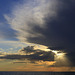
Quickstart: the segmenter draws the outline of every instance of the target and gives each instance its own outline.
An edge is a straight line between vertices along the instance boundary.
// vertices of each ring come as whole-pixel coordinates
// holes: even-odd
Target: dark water
[[[75,72],[0,72],[0,75],[75,75]]]

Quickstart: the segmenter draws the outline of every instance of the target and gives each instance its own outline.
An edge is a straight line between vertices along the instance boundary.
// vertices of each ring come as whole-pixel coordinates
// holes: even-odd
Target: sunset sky
[[[75,33],[75,0],[0,0],[0,71],[75,71]]]

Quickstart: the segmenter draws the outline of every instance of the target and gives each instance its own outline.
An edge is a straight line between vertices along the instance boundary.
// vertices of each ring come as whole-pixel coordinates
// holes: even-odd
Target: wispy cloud
[[[34,38],[38,38],[38,37],[42,38],[46,38],[41,32],[33,30],[35,29],[33,28],[37,29],[34,27],[39,27],[43,29],[46,29],[47,25],[46,24],[46,19],[49,15],[50,21],[57,16],[57,5],[58,7],[57,3],[58,5],[58,0],[57,1],[55,0],[40,0],[42,1],[38,0],[33,0],[35,1],[31,0],[27,0],[29,1],[26,3],[19,4],[14,7],[16,8],[13,8],[12,13],[8,16],[9,15],[4,15],[8,22],[14,30],[18,31],[18,33],[16,33],[18,39],[22,41],[28,41],[26,42],[30,41],[28,39],[29,37]]]
[[[16,31],[12,29],[10,25],[9,24],[5,22],[1,22],[0,25],[0,41],[8,39],[6,40],[10,39],[8,40],[18,40],[16,37],[15,31],[16,33]]]

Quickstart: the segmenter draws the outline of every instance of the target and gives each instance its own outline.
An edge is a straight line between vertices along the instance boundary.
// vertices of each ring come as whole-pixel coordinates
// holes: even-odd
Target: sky
[[[13,63],[13,65],[17,64],[18,68],[17,70],[27,71],[29,68],[29,72],[34,66],[34,71],[36,67],[37,72],[39,70],[38,68],[40,67],[47,71],[50,67],[55,67],[55,71],[57,66],[58,67],[60,66],[62,67],[66,67],[67,71],[70,71],[70,67],[71,68],[75,71],[75,68],[72,68],[75,66],[74,62],[75,64],[75,1],[73,0],[0,0],[0,62],[1,60],[0,65],[2,64],[6,66],[5,70],[9,69],[8,65],[12,65],[8,63]],[[22,68],[25,63],[26,67],[26,68],[23,69]],[[58,68],[58,71],[61,69],[62,72],[62,69],[63,68]],[[28,67],[29,64],[32,67],[27,68]],[[15,67],[11,66],[9,67],[13,67],[12,71]],[[21,68],[18,66],[22,65]],[[4,70],[4,66],[3,69],[1,70]],[[6,65],[5,63],[6,61]]]

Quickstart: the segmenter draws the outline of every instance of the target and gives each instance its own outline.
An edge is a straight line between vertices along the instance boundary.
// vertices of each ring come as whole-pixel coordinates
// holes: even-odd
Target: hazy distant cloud
[[[24,42],[16,41],[6,41],[2,40],[4,41],[0,41],[0,48],[5,48],[3,49],[10,48],[16,48],[21,47],[22,48],[27,46],[30,45]]]
[[[0,55],[3,55],[2,51],[1,53],[0,51]]]
[[[4,51],[4,49],[0,48],[0,51]]]
[[[16,51],[16,54],[18,50],[23,48],[29,45],[30,44],[24,43],[26,42],[14,41],[3,41],[5,40],[2,41],[1,39],[0,44],[0,51],[10,53],[15,53]]]
[[[15,31],[16,33],[16,31],[11,28],[9,24],[5,23],[0,23],[0,39],[5,39],[14,40],[18,40],[16,37]]]

